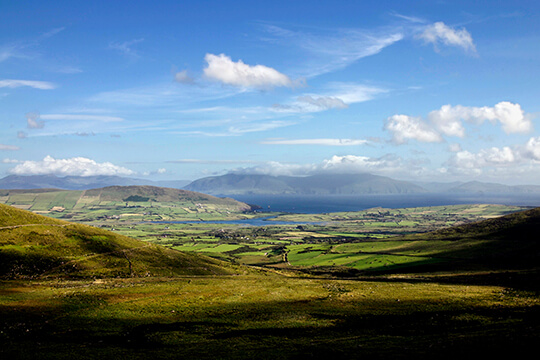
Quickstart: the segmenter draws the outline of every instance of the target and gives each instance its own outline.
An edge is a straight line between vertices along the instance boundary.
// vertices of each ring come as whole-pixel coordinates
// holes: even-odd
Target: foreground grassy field
[[[540,301],[537,290],[503,285],[505,281],[530,284],[539,279],[536,275],[528,273],[438,276],[377,277],[349,280],[298,278],[265,272],[250,275],[132,279],[116,279],[65,281],[6,281],[0,283],[0,337],[2,358],[33,359],[94,359],[98,358],[161,359],[256,359],[341,358],[408,358],[504,355],[520,356],[533,348],[539,339],[540,321]]]

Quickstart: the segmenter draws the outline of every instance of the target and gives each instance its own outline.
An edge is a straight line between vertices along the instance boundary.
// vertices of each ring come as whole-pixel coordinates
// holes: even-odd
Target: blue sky
[[[540,6],[534,1],[374,1],[321,1],[1,1],[0,12],[0,176],[41,174],[72,175],[118,175],[159,180],[192,179],[231,172],[300,176],[318,173],[372,173],[407,180],[436,181],[475,180],[517,184],[540,184],[540,86]]]

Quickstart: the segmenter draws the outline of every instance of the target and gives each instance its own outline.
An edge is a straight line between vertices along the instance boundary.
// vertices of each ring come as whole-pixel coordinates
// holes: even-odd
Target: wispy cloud
[[[43,39],[52,37],[56,35],[65,30],[65,27],[58,27],[41,34],[40,38],[44,38]]]
[[[226,160],[204,159],[180,159],[178,160],[174,160],[166,161],[166,163],[183,164],[244,164],[242,163],[249,164],[256,163],[255,161],[247,160]]]
[[[63,120],[86,121],[110,122],[119,122],[124,121],[124,118],[114,116],[98,115],[71,114],[44,114],[39,117],[44,120]]]
[[[31,87],[36,89],[47,90],[55,89],[57,86],[51,82],[39,81],[25,80],[9,79],[0,80],[0,88],[10,88],[27,87]]]
[[[189,75],[187,71],[188,70],[184,70],[176,73],[174,78],[176,82],[184,84],[193,84],[194,82],[194,78]]]
[[[373,30],[355,29],[333,29],[319,31],[318,33],[289,30],[278,26],[265,24],[263,27],[269,35],[265,40],[302,50],[309,53],[308,60],[303,61],[295,71],[301,76],[309,78],[344,68],[364,57],[375,55],[387,47],[403,39],[404,35],[399,28],[385,28]]]
[[[246,133],[257,132],[265,131],[283,127],[294,125],[297,123],[293,121],[273,120],[275,121],[263,122],[250,123],[244,124],[240,124],[235,126],[231,126],[228,130],[230,134],[234,135],[238,135]]]
[[[19,150],[21,149],[17,146],[12,145],[0,144],[0,150],[8,150],[12,151],[15,150]]]
[[[45,123],[43,121],[39,120],[40,116],[38,113],[31,112],[26,114],[27,123],[27,127],[30,129],[40,129],[44,128]]]
[[[261,144],[276,145],[306,145],[329,146],[353,146],[364,145],[368,143],[368,140],[352,139],[341,139],[323,138],[318,139],[272,139],[266,140],[261,142]]]
[[[433,44],[436,50],[441,43],[448,46],[454,46],[459,47],[471,53],[476,53],[476,49],[471,34],[464,28],[457,30],[448,26],[442,22],[437,22],[426,27],[422,33],[417,36],[422,39],[427,43]]]
[[[134,59],[140,57],[140,56],[137,51],[133,48],[133,46],[144,41],[144,38],[140,38],[138,39],[134,39],[129,41],[121,42],[112,42],[109,44],[109,48],[118,51],[122,54],[130,58]]]
[[[327,85],[321,94],[305,94],[296,98],[294,101],[286,104],[274,104],[272,110],[279,112],[302,113],[307,113],[324,111],[332,109],[344,109],[348,107],[352,104],[372,100],[376,95],[388,92],[386,89],[354,83],[334,82]]]

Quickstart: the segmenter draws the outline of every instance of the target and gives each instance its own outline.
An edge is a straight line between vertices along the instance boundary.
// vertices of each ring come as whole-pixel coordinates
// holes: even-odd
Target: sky
[[[540,3],[533,1],[254,1],[22,1],[0,0],[0,176],[52,174],[59,176],[115,175],[154,180],[189,180],[230,173],[303,176],[324,173],[370,173],[404,180],[445,182],[473,180],[509,184],[540,184]]]

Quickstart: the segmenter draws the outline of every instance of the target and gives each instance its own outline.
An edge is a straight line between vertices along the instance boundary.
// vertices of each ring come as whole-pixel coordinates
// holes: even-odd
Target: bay
[[[479,193],[458,194],[446,193],[430,193],[428,194],[404,194],[382,195],[358,195],[352,196],[328,195],[306,196],[288,195],[241,195],[231,196],[236,200],[260,206],[260,211],[299,213],[322,213],[352,211],[360,211],[375,207],[392,208],[435,206],[470,204],[495,204],[525,206],[535,207],[540,206],[540,194],[534,193],[525,194]]]

